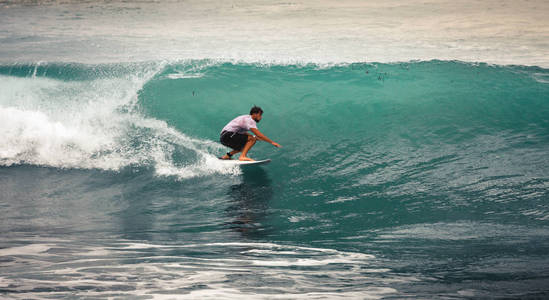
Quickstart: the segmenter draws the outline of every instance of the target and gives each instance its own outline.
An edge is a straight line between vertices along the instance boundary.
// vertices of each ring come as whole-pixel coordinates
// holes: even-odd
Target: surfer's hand
[[[272,145],[276,147],[281,148],[281,145],[275,142],[273,142]]]

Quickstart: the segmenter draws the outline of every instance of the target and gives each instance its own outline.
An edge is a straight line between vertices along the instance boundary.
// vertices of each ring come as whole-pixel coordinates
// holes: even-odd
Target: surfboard
[[[240,161],[236,159],[234,160],[220,160],[224,163],[228,164],[232,164],[242,166],[260,165],[265,164],[271,162],[271,159],[258,160],[252,161]]]

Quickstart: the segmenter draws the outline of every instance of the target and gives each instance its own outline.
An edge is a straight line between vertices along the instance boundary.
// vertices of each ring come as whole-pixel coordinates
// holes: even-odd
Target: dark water
[[[416,62],[397,64],[354,64],[329,67],[214,63],[209,60],[172,63],[158,62],[106,65],[50,64],[31,65],[17,64],[0,66],[0,228],[0,294],[9,298],[258,298],[544,298],[549,296],[549,159],[549,71],[538,67],[502,66],[445,61]],[[227,167],[215,158],[227,150],[216,142],[221,128],[235,116],[247,113],[254,103],[265,110],[259,129],[284,147],[280,149],[258,142],[249,156],[274,160],[268,165],[243,169]]]

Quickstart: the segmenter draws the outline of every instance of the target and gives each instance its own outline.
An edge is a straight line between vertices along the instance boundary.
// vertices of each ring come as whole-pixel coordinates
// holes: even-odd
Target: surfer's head
[[[260,107],[256,106],[253,106],[250,111],[250,115],[251,115],[253,120],[257,122],[261,122],[260,121],[262,117],[263,111]]]
[[[263,114],[263,110],[259,107],[257,106],[253,106],[250,111],[250,115],[256,114],[258,113],[262,115]]]

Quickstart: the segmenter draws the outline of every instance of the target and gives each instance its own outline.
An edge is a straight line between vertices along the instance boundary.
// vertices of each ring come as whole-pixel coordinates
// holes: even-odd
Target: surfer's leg
[[[247,134],[243,134],[227,132],[223,132],[220,137],[220,141],[223,145],[228,147],[232,149],[231,151],[219,158],[226,160],[230,160],[233,155],[242,151],[249,139],[249,137]]]
[[[227,160],[231,159],[232,156],[237,153],[241,152],[243,150],[233,150],[229,152],[230,156],[226,154],[221,157],[221,159]]]
[[[252,161],[254,160],[246,156],[248,152],[256,142],[257,138],[249,134],[248,139],[248,141],[247,142],[242,150],[242,154],[240,156],[239,160],[244,161]]]

